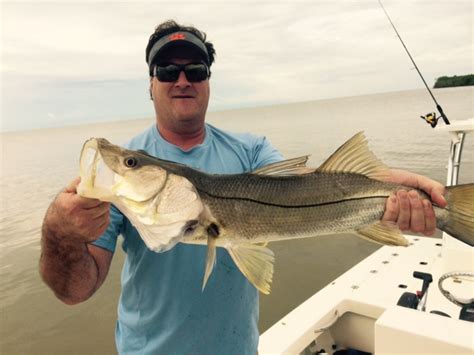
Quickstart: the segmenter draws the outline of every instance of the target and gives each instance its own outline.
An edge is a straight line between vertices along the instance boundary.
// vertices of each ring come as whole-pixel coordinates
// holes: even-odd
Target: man
[[[217,264],[203,292],[201,288],[207,247],[181,244],[164,253],[155,253],[148,250],[131,224],[118,210],[100,201],[82,198],[76,194],[77,178],[53,201],[44,219],[40,268],[43,278],[59,299],[68,304],[74,304],[87,300],[103,284],[108,271],[119,234],[124,235],[123,248],[127,255],[122,274],[122,286],[116,331],[116,343],[120,354],[256,354],[258,341],[258,293],[237,268],[225,250],[218,250]],[[186,164],[213,173],[237,173],[253,170],[283,158],[265,138],[246,134],[233,134],[224,132],[204,122],[210,93],[209,76],[215,53],[212,43],[206,41],[205,34],[192,27],[184,27],[170,20],[157,27],[147,46],[146,57],[150,73],[150,93],[156,113],[156,124],[131,140],[126,146],[130,149],[143,149],[152,155]],[[384,220],[397,222],[402,229],[431,234],[436,229],[432,205],[422,203],[415,191],[409,193],[403,192],[388,199]],[[423,177],[402,171],[392,171],[392,181],[424,189],[440,205],[444,205],[442,185]]]

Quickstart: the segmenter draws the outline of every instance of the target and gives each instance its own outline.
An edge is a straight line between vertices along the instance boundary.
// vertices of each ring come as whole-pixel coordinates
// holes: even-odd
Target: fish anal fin
[[[395,223],[391,223],[378,221],[378,222],[356,231],[356,234],[364,239],[366,239],[379,244],[387,245],[404,246],[408,246],[408,241],[401,232]]]
[[[370,178],[380,180],[384,180],[389,177],[390,173],[389,168],[381,162],[369,148],[366,138],[363,132],[359,132],[352,137],[334,152],[320,167],[316,169],[317,172],[336,173],[354,173],[361,174]]]
[[[273,276],[274,253],[269,249],[261,246],[250,244],[241,244],[227,249],[233,260],[239,269],[254,286],[261,292],[265,294],[270,294],[270,287]]]
[[[299,175],[311,173],[316,170],[311,168],[306,167],[306,163],[309,157],[308,155],[299,157],[281,161],[270,164],[252,171],[252,174],[261,175],[285,176],[294,175]]]

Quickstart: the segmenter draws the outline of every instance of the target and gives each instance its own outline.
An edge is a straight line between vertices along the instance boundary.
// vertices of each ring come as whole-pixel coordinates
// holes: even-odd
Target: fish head
[[[77,189],[78,194],[85,197],[111,202],[125,215],[136,229],[149,249],[158,252],[162,252],[168,250],[181,240],[184,234],[189,233],[203,210],[203,205],[193,184],[186,178],[173,172],[174,163],[161,160],[151,156],[144,152],[128,150],[110,143],[102,138],[92,138],[85,142],[80,156],[80,171],[81,181]]]
[[[92,138],[85,142],[81,153],[80,162],[80,170],[81,182],[78,187],[78,193],[84,197],[95,198],[105,201],[115,202],[118,198],[126,199],[130,202],[140,203],[151,199],[164,187],[167,177],[167,171],[156,164],[152,164],[151,157],[143,153],[129,150],[123,148],[112,144],[105,139],[101,138]]]

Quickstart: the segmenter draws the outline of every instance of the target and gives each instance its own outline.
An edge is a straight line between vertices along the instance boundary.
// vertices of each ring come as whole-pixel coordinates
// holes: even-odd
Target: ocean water
[[[60,128],[6,133],[0,135],[0,202],[0,354],[103,354],[114,353],[114,326],[120,286],[119,278],[124,255],[118,247],[108,278],[103,286],[89,301],[77,306],[64,306],[41,281],[38,271],[41,222],[49,203],[62,188],[78,174],[78,159],[82,144],[89,137],[104,137],[115,143],[120,143],[154,123],[151,119],[83,125]],[[407,91],[221,112],[213,112],[208,115],[208,122],[222,128],[234,131],[247,131],[267,136],[273,144],[288,158],[312,153],[308,166],[317,166],[348,138],[359,131],[364,131],[375,154],[390,167],[408,169],[445,183],[447,154],[449,150],[449,140],[446,133],[436,132],[418,117],[434,110],[433,103],[424,89]],[[260,328],[262,332],[287,313],[333,279],[376,250],[378,246],[350,235],[338,235],[270,244],[276,255],[275,272],[271,295],[261,297]],[[474,117],[474,88],[466,87],[435,90],[435,94],[451,121]],[[474,150],[473,137],[468,136],[465,144],[460,182],[474,182]]]

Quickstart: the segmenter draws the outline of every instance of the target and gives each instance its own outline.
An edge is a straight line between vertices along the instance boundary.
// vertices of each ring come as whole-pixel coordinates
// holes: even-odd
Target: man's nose
[[[175,81],[175,85],[182,88],[182,87],[186,87],[191,85],[191,84],[186,77],[186,76],[184,72],[185,71],[181,71],[176,82]]]

